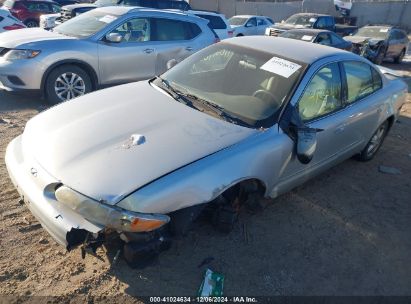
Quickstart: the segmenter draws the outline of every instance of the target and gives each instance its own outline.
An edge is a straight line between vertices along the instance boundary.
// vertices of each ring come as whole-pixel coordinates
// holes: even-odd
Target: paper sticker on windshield
[[[99,21],[106,23],[110,23],[116,19],[117,19],[117,17],[110,15],[105,15],[105,16],[99,19]]]
[[[314,36],[305,35],[304,36],[303,35],[301,39],[305,41],[311,41],[313,37]]]
[[[380,29],[380,32],[385,33],[389,32],[388,31],[388,28],[384,28],[386,29]]]
[[[260,67],[260,69],[265,70],[269,72],[277,74],[286,78],[290,77],[294,72],[298,70],[301,66],[297,64],[281,58],[275,57],[274,57],[270,59],[270,60]]]

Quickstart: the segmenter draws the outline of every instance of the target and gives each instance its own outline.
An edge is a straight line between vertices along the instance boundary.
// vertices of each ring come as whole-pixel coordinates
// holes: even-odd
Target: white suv
[[[197,11],[191,10],[187,12],[190,13],[202,18],[209,20],[209,27],[213,29],[221,40],[233,37],[233,30],[228,22],[228,21],[225,16],[225,15],[207,11]]]

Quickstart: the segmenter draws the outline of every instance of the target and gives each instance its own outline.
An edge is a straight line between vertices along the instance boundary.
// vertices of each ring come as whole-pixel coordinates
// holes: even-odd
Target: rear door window
[[[28,10],[30,11],[45,12],[50,12],[51,10],[51,8],[47,5],[49,4],[44,3],[32,2],[28,2],[26,5]]]
[[[371,94],[377,90],[382,87],[382,82],[380,77],[376,71],[372,71],[372,67],[368,64],[361,62],[352,61],[348,62],[343,62],[347,84],[347,103],[352,103],[361,99]]]
[[[210,15],[196,14],[200,17],[206,19],[210,21],[209,24],[210,24],[212,29],[227,29],[227,25],[226,24],[222,19],[222,18],[218,16]]]
[[[258,18],[257,21],[257,25],[259,26],[263,26],[267,24],[266,20],[262,18]]]
[[[158,18],[153,18],[153,28],[154,32],[152,38],[153,41],[171,41],[186,40],[190,40],[197,36],[201,33],[201,29],[195,24],[188,22],[177,20]]]

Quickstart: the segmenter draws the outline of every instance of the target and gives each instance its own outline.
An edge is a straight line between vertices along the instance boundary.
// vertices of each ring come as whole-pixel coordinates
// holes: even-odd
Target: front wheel
[[[374,157],[381,146],[387,134],[389,127],[389,123],[390,122],[386,121],[382,124],[381,124],[372,136],[370,140],[367,144],[366,146],[360,153],[357,157],[358,160],[363,161],[368,161],[372,159]]]
[[[29,20],[25,22],[25,24],[28,28],[32,28],[40,26],[39,25],[39,23],[37,21],[33,20]]]
[[[91,79],[87,72],[81,68],[77,66],[73,65],[64,65],[53,70],[47,78],[45,86],[46,96],[47,100],[52,104],[57,104],[83,95],[91,91],[92,91],[92,84]]]

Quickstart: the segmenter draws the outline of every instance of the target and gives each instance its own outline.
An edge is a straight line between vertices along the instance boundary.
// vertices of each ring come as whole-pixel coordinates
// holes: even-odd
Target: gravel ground
[[[87,299],[98,297],[108,298],[123,295],[125,300],[134,301],[134,296],[153,295],[195,295],[207,267],[225,274],[225,295],[411,295],[411,126],[411,102],[406,105],[398,122],[394,126],[376,158],[366,164],[348,160],[274,201],[263,211],[256,214],[242,213],[234,231],[228,235],[218,234],[208,223],[198,222],[188,236],[175,242],[170,250],[163,253],[155,264],[143,270],[131,270],[122,259],[112,263],[117,247],[113,244],[98,249],[96,256],[88,255],[82,260],[79,248],[69,253],[55,243],[25,207],[19,204],[19,198],[9,179],[4,162],[4,154],[8,142],[20,133],[29,118],[46,108],[45,104],[31,98],[15,97],[0,92],[0,240],[0,295],[26,295],[72,297],[77,296]],[[411,60],[400,65],[386,64],[395,69],[411,78]],[[378,171],[380,164],[400,169],[402,174],[394,175],[384,174]],[[197,267],[207,257],[215,258],[208,266]],[[248,239],[243,236],[247,230]]]

